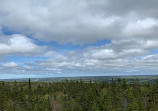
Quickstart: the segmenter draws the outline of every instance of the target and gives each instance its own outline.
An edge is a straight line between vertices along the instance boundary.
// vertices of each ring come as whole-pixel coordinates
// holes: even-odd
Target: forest
[[[0,81],[0,111],[158,111],[158,79],[155,79],[153,83],[140,83],[138,79],[133,79],[129,82],[125,81],[127,80],[118,78],[118,80],[111,80],[111,82],[103,81],[93,81],[89,80],[88,82],[81,80],[76,81],[68,80],[61,82],[31,82],[30,79],[26,82],[16,82],[18,81],[10,82],[6,82]]]

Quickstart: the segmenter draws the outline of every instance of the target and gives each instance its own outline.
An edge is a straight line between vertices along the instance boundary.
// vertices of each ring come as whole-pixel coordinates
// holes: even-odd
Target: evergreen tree
[[[31,105],[32,93],[31,81],[29,77],[28,84],[28,111],[32,110],[31,109]]]

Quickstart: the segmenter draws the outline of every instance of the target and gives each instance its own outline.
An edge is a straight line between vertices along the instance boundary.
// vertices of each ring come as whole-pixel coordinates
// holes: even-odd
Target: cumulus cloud
[[[46,41],[53,40],[63,43],[74,42],[72,43],[78,44],[89,43],[104,39],[116,39],[139,36],[143,38],[145,36],[156,36],[157,28],[158,24],[156,15],[158,15],[158,8],[153,4],[157,4],[157,1],[151,0],[149,4],[146,0],[139,1],[131,0],[133,1],[127,0],[121,0],[117,1],[111,0],[101,0],[97,1],[79,0],[81,1],[73,0],[69,1],[65,0],[48,0],[44,3],[40,0],[27,0],[17,1],[13,0],[11,1],[1,1],[0,6],[1,25],[7,27],[8,30],[21,32],[27,34],[31,34],[35,38]]]
[[[14,62],[8,62],[10,63],[6,63],[1,66],[5,67],[18,67],[18,64]]]
[[[130,35],[136,37],[134,36],[142,37],[146,37],[150,36],[154,34],[157,35],[156,29],[158,28],[158,20],[156,20],[151,18],[147,18],[144,20],[138,20],[131,22],[129,22],[126,26],[124,30],[124,33],[128,36]]]
[[[142,0],[138,1],[134,0],[94,0],[45,0],[47,1],[39,0],[16,0],[8,1],[0,0],[0,56],[5,56],[11,55],[34,56],[39,55],[43,57],[44,55],[50,58],[33,62],[26,62],[24,66],[15,67],[17,68],[11,71],[15,73],[21,72],[26,73],[56,73],[60,74],[67,73],[75,73],[79,72],[86,73],[90,72],[95,73],[128,73],[156,73],[158,64],[157,57],[157,51],[154,53],[151,52],[158,49],[158,6],[157,8],[158,1],[154,0],[146,1],[148,0]],[[66,44],[70,44],[82,46],[93,43],[105,40],[110,40],[110,43],[96,46],[89,45],[83,48],[84,49],[70,50],[63,48],[63,52],[58,50],[53,50],[59,46],[52,47],[50,42],[60,43],[61,45]],[[6,69],[2,67],[3,72],[8,73]],[[45,45],[38,43],[39,41],[42,41]],[[7,32],[11,32],[10,36]],[[14,63],[9,63],[14,66]]]
[[[59,70],[60,70],[60,73],[64,75],[64,73],[77,74],[79,74],[78,71],[83,74],[89,73],[92,74],[96,73],[109,74],[134,74],[156,74],[157,70],[157,66],[158,62],[157,60],[155,60],[157,56],[156,54],[151,55],[137,56],[138,55],[142,55],[140,50],[133,50],[130,52],[123,52],[133,55],[137,55],[135,56],[126,56],[122,57],[122,52],[121,54],[114,52],[111,54],[114,56],[108,57],[111,52],[110,53],[102,49],[98,49],[98,53],[97,56],[93,56],[96,55],[95,49],[91,49],[88,53],[85,49],[85,51],[79,52],[82,54],[77,53],[72,56],[67,55],[63,56],[60,55],[54,58],[50,58],[46,60],[40,61],[34,64],[33,66],[40,67],[43,72],[55,73]],[[135,54],[137,52],[140,54]],[[89,55],[86,54],[89,53]]]
[[[45,53],[47,54],[52,53],[48,51],[47,53],[47,48],[43,46],[38,46],[40,45],[35,44],[33,40],[27,37],[20,34],[14,34],[14,35],[2,37],[0,39],[1,40],[0,43],[0,55],[18,54],[24,55],[26,56],[36,54],[34,55]]]

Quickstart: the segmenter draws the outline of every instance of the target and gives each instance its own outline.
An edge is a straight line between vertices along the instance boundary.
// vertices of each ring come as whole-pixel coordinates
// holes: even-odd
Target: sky
[[[158,0],[0,0],[0,79],[27,78],[57,77],[93,76],[129,75],[158,75],[158,4]]]

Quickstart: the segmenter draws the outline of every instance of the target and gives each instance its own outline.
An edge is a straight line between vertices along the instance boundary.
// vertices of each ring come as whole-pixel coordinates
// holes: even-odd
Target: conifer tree
[[[31,81],[29,77],[28,84],[28,111],[32,110],[31,109],[31,100],[32,92]]]

